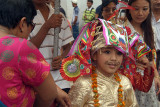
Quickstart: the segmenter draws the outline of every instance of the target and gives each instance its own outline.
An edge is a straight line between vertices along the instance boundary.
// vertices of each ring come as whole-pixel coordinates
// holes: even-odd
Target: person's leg
[[[79,34],[79,29],[78,25],[74,25],[72,26],[73,36],[75,40],[78,36]]]
[[[77,25],[77,32],[76,39],[78,37],[79,33],[79,25]]]

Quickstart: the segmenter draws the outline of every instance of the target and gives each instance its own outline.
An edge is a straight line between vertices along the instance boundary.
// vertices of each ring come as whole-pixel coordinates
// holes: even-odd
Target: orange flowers
[[[98,91],[97,88],[98,87],[97,82],[97,75],[95,71],[96,70],[95,66],[92,66],[92,72],[93,72],[91,76],[92,78],[92,87],[94,95],[94,107],[99,107],[100,106],[98,97],[99,97]]]
[[[122,92],[123,90],[119,88],[118,91],[118,92]]]
[[[122,95],[123,90],[122,87],[124,87],[120,84],[118,90],[118,103],[117,107],[125,107],[125,102],[123,100],[123,93]],[[120,83],[121,82],[121,80],[119,76],[118,77],[118,73],[115,73],[114,76],[116,77],[114,77],[117,82]]]
[[[99,102],[98,104],[94,104],[94,107],[99,107],[100,106]]]
[[[97,87],[97,84],[92,84],[92,88]]]
[[[99,96],[97,88],[98,87],[97,82],[97,75],[95,71],[96,69],[93,65],[92,67],[92,75],[91,73],[92,81],[92,87],[94,95],[94,107],[100,107],[98,96],[99,98]],[[122,87],[123,87],[120,83],[121,81],[120,77],[119,77],[118,73],[114,73],[114,77],[116,81],[120,84],[118,89],[118,103],[117,107],[125,107],[125,102],[123,100],[123,93],[122,95],[123,90]]]
[[[117,82],[120,83],[121,79],[119,78],[118,73],[115,73],[114,76],[116,77],[114,77]]]

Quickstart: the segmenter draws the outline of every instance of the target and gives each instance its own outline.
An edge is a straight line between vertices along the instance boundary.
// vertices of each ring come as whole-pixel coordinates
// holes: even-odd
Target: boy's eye
[[[105,53],[108,54],[111,52],[108,50],[106,50]]]
[[[123,53],[121,52],[117,52],[117,55],[123,55]]]

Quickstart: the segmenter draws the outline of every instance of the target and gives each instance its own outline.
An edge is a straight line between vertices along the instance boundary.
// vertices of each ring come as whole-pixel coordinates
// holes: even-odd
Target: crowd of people
[[[79,19],[79,13],[80,11],[77,0],[71,0],[73,8],[73,14],[71,26],[66,16],[64,9],[60,6],[60,13],[55,15],[55,0],[0,0],[0,107],[112,107],[159,107],[160,93],[160,75],[159,77],[160,63],[160,0],[102,0],[102,2],[97,8],[93,7],[94,0],[87,0],[86,4],[87,8],[83,13],[82,19]],[[59,27],[58,42],[58,56],[52,57],[55,50],[54,36],[57,36],[54,30]],[[84,26],[81,30],[79,26],[79,20],[84,20]]]

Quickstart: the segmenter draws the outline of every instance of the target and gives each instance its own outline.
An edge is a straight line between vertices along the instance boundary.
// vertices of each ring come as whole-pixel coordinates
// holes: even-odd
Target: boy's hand
[[[62,56],[58,56],[54,58],[53,57],[52,66],[53,70],[57,70],[60,69],[62,60]]]
[[[52,15],[46,22],[46,24],[49,29],[52,28],[56,28],[61,26],[62,22],[62,15],[60,14],[52,14]]]

